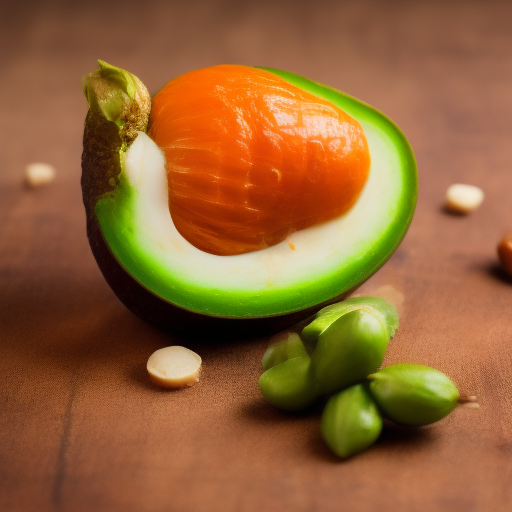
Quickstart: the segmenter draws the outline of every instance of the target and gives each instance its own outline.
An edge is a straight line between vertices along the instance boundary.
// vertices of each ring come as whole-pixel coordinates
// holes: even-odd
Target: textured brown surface
[[[496,267],[495,247],[504,232],[512,228],[512,149],[512,11],[510,2],[337,2],[233,3],[160,2],[144,10],[137,4],[110,2],[73,4],[5,2],[0,3],[0,221],[0,511],[281,511],[486,511],[510,512],[512,505],[512,284]],[[80,78],[95,67],[96,57],[131,70],[154,91],[172,76],[198,67],[220,63],[258,64],[288,69],[351,93],[388,113],[407,134],[418,157],[420,192],[416,217],[400,250],[364,288],[391,284],[405,295],[400,330],[391,344],[386,361],[426,363],[447,372],[465,394],[477,394],[480,409],[460,408],[439,424],[415,431],[388,427],[375,447],[346,462],[338,462],[320,441],[317,415],[291,416],[269,408],[261,399],[256,384],[266,339],[225,344],[191,343],[150,328],[127,311],[108,288],[95,264],[85,237],[85,219],[79,187],[82,128],[87,107],[80,91]],[[201,354],[205,365],[200,384],[178,392],[161,391],[150,384],[145,373],[145,361],[155,349],[174,343],[187,344]],[[483,206],[469,217],[450,216],[441,209],[447,185],[459,181],[483,186],[487,196]],[[58,179],[45,189],[27,190],[22,185],[24,165],[38,160],[56,165]]]

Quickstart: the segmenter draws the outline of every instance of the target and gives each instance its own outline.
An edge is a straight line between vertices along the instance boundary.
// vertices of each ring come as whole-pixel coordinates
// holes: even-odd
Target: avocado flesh
[[[294,233],[291,238],[296,250],[291,250],[287,241],[264,250],[235,256],[216,256],[200,251],[187,242],[175,229],[168,208],[165,162],[160,150],[145,134],[140,133],[121,159],[121,172],[117,188],[96,201],[95,213],[104,241],[119,264],[134,280],[153,295],[182,309],[208,316],[228,318],[256,318],[282,315],[324,304],[348,293],[370,277],[391,255],[403,238],[412,217],[416,196],[416,168],[412,152],[405,138],[392,122],[372,108],[346,95],[292,74],[270,69],[290,82],[333,102],[361,123],[368,141],[372,163],[369,178],[361,196],[353,208],[341,218]]]

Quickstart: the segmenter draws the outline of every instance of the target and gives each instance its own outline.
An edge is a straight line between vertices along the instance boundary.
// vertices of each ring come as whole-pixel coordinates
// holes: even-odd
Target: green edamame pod
[[[372,445],[378,438],[382,430],[383,422],[377,407],[365,384],[357,384],[331,396],[326,405],[321,418],[321,433],[326,443],[335,454],[342,458],[346,458],[358,453]]]
[[[399,424],[417,426],[426,425],[438,421],[450,413],[458,405],[459,393],[453,382],[443,373],[427,366],[406,364],[400,364],[387,367],[373,374],[368,376],[370,392],[384,415],[389,419]]]
[[[277,407],[287,410],[294,411],[302,409],[310,405],[315,399],[317,395],[314,381],[311,369],[311,362],[310,358],[307,354],[306,356],[293,358],[270,368],[261,375],[259,381],[259,387],[266,400],[271,404]]]
[[[326,394],[335,392],[364,379],[369,374],[375,371],[382,363],[389,340],[388,329],[383,320],[362,309],[357,309],[343,315],[329,325],[320,335],[315,349],[311,357],[311,364],[315,380],[320,394]]]
[[[391,340],[399,326],[399,319],[397,311],[395,307],[383,299],[375,297],[359,297],[348,299],[326,307],[322,309],[315,315],[315,319],[306,326],[302,331],[301,335],[308,352],[312,353],[315,347],[319,337],[332,323],[342,316],[355,310],[361,309],[366,311],[381,319],[385,323],[388,330],[388,336]]]
[[[262,359],[262,365],[264,370],[267,370],[281,363],[293,358],[307,356],[307,352],[301,339],[297,333],[290,331],[286,331],[273,336],[270,340],[269,346]]]

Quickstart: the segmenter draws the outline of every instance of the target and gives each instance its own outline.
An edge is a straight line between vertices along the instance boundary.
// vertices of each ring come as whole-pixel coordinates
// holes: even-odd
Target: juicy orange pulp
[[[330,102],[302,90],[270,72],[245,66],[223,65],[190,72],[171,81],[153,98],[149,134],[166,155],[170,212],[176,228],[191,244],[204,251],[219,255],[234,255],[263,249],[283,241],[293,232],[334,218],[346,212],[357,200],[369,173],[370,158],[366,139],[360,124]]]

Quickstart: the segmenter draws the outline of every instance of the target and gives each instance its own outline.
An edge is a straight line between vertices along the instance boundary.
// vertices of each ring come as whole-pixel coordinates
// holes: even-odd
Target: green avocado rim
[[[204,286],[181,279],[158,261],[155,257],[138,244],[132,213],[137,193],[121,172],[118,188],[97,200],[95,211],[105,242],[120,265],[142,286],[161,299],[189,311],[214,317],[231,318],[258,318],[276,316],[299,311],[325,303],[353,289],[366,280],[386,262],[402,241],[413,217],[417,194],[417,172],[413,151],[404,135],[394,123],[376,109],[346,94],[289,72],[271,68],[260,68],[278,76],[308,92],[334,103],[358,121],[364,120],[376,126],[386,134],[396,149],[400,162],[403,186],[396,215],[377,241],[369,244],[370,250],[361,258],[355,258],[335,271],[314,280],[300,281],[284,289],[267,288],[260,290],[229,290]]]

